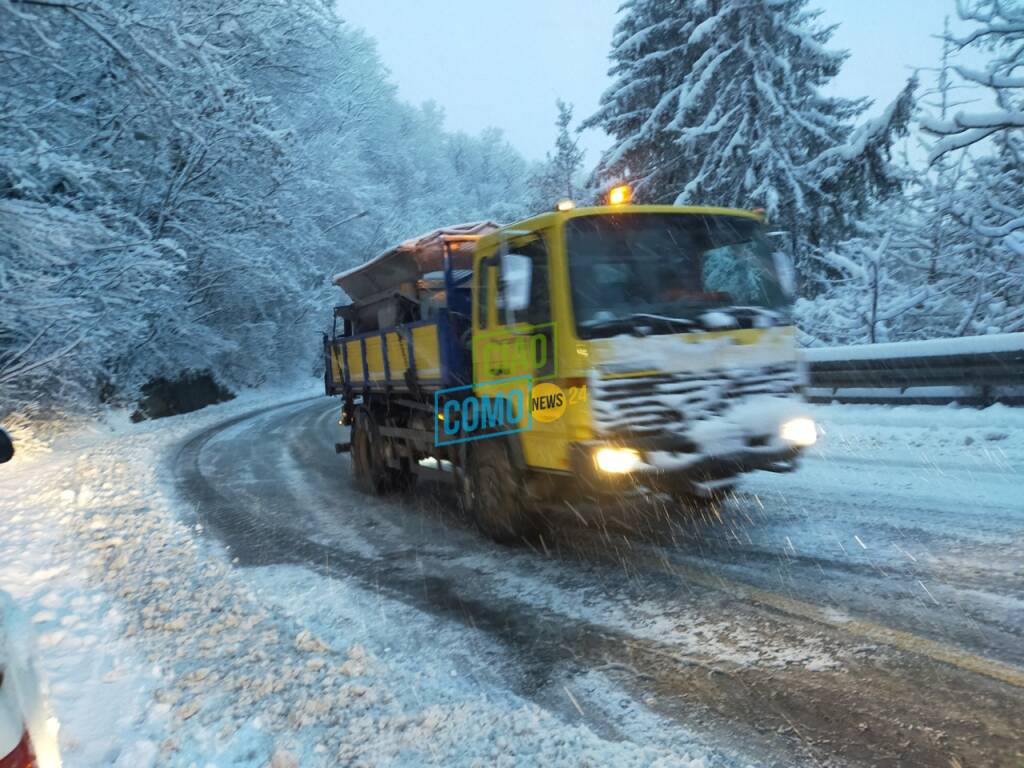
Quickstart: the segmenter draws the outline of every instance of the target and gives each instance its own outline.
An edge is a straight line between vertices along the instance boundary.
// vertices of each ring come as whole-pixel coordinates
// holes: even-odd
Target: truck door
[[[557,374],[556,336],[552,322],[549,273],[549,250],[543,232],[534,232],[509,238],[495,254],[484,262],[486,271],[480,278],[484,296],[494,296],[493,308],[487,307],[486,326],[474,338],[474,380],[478,385],[488,381],[529,378],[529,382],[513,381],[486,390],[494,392],[516,388],[530,395],[537,384],[554,378]],[[560,425],[534,418],[529,430],[520,433],[527,463],[536,466],[554,466],[546,458],[552,433]]]

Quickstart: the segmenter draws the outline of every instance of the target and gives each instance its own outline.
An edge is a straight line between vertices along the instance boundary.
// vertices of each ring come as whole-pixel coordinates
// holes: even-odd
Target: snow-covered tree
[[[820,257],[833,276],[824,291],[812,300],[798,299],[796,310],[804,333],[809,335],[812,343],[871,343],[890,341],[891,322],[909,308],[907,301],[898,301],[902,286],[889,269],[892,232],[886,232],[879,241],[874,236],[853,238],[839,243],[836,248],[825,251]],[[920,300],[923,296],[909,299],[909,306]]]
[[[984,244],[984,258],[970,266],[975,285],[971,311],[963,324],[963,332],[1019,331],[1024,328],[1024,5],[1006,0],[958,0],[959,17],[973,24],[973,30],[962,36],[945,36],[958,49],[970,47],[989,52],[990,58],[984,70],[955,66],[955,70],[965,83],[988,91],[996,108],[982,112],[958,111],[951,117],[945,112],[922,121],[923,129],[936,138],[929,157],[936,168],[946,167],[952,156],[966,157],[972,168],[966,183],[952,196],[948,207],[952,215]]]
[[[534,207],[536,211],[548,210],[560,199],[576,200],[581,193],[581,174],[585,153],[578,145],[578,138],[573,136],[571,129],[573,117],[573,106],[561,99],[556,99],[556,106],[558,112],[555,123],[557,130],[554,153],[548,152],[541,167],[534,175],[531,182]]]
[[[828,344],[870,343],[943,337],[976,332],[974,321],[981,317],[977,298],[987,293],[978,283],[987,253],[963,226],[941,211],[946,196],[933,175],[922,173],[913,176],[908,195],[875,205],[853,228],[854,236],[829,247],[812,250],[810,260],[820,268],[812,270],[817,285],[806,286],[805,296],[796,302],[796,315],[806,343],[813,345]]]
[[[404,237],[457,220],[525,214],[527,164],[496,131],[475,138],[447,135],[439,109],[403,104],[366,35],[348,29],[326,0],[243,0],[227,5],[198,1],[0,2],[0,414],[38,402],[75,408],[109,397],[129,398],[149,379],[204,368],[232,387],[312,370],[317,354],[317,334],[337,297],[329,276]]]
[[[955,67],[962,80],[990,91],[997,109],[984,112],[959,112],[950,119],[944,116],[926,121],[922,124],[926,131],[940,137],[932,149],[930,159],[934,161],[951,152],[964,149],[994,136],[1015,138],[1015,149],[1019,150],[1024,134],[1024,31],[1024,4],[1011,0],[958,0],[957,6],[961,19],[975,24],[975,29],[961,37],[946,36],[959,48],[975,47],[992,53],[988,66],[981,71],[966,67]]]
[[[639,201],[765,207],[772,221],[790,234],[796,250],[838,238],[875,196],[899,189],[899,179],[890,172],[889,151],[894,135],[904,131],[910,116],[912,83],[879,117],[857,128],[854,122],[868,106],[866,101],[825,96],[823,89],[839,71],[847,53],[826,48],[833,29],[816,24],[817,13],[806,9],[807,0],[700,0],[671,4],[658,0],[628,0],[615,32],[611,55],[613,84],[602,96],[600,109],[583,125],[603,127],[615,140],[595,171],[599,187],[628,178]]]
[[[809,343],[858,343],[884,339],[897,340],[955,336],[1017,330],[1024,326],[1021,258],[1013,252],[1014,234],[1000,228],[999,214],[1010,217],[1021,210],[1021,165],[1013,150],[1015,131],[983,131],[971,137],[965,126],[983,122],[956,111],[968,103],[959,95],[999,72],[1010,73],[1000,42],[992,46],[998,55],[985,74],[974,73],[954,81],[956,50],[994,35],[992,17],[986,16],[986,35],[957,38],[949,34],[948,22],[936,87],[924,93],[919,103],[922,127],[932,136],[930,167],[920,169],[905,158],[901,166],[907,180],[906,193],[875,207],[857,223],[855,238],[811,251],[811,259],[821,266],[808,293],[812,296],[797,303],[797,315]],[[962,15],[977,20],[983,5],[961,6]],[[1007,7],[988,4],[989,12],[1004,12]],[[998,33],[1007,33],[1012,25],[999,23]]]

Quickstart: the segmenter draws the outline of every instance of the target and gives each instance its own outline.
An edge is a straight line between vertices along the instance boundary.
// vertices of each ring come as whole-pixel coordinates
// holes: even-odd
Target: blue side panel
[[[469,317],[471,316],[472,302],[471,290],[468,285],[453,285],[447,290],[448,306],[451,311]]]
[[[455,314],[448,310],[440,310],[437,320],[437,326],[440,356],[442,386],[447,387],[464,385],[471,382],[471,371],[470,360],[462,341],[468,329],[468,320],[463,316]]]
[[[453,313],[464,315],[467,318],[471,316],[472,307],[471,278],[473,273],[456,277],[452,265],[452,258],[450,250],[446,247],[443,262],[443,269],[447,307]]]
[[[391,385],[391,375],[387,339],[387,333],[383,331],[380,334],[380,339],[383,365],[384,367],[384,379],[386,388]]]

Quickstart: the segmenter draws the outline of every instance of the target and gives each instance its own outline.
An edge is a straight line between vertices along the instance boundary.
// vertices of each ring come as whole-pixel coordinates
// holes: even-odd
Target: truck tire
[[[467,463],[461,490],[463,502],[479,529],[486,535],[498,543],[510,543],[535,538],[539,532],[536,516],[523,502],[524,489],[519,481],[519,472],[511,460],[504,441],[497,439],[482,439],[468,450]]]
[[[359,490],[370,495],[382,495],[392,488],[390,473],[384,462],[381,440],[377,426],[370,412],[364,408],[359,408],[356,412],[352,427],[351,440],[351,459],[354,482]]]

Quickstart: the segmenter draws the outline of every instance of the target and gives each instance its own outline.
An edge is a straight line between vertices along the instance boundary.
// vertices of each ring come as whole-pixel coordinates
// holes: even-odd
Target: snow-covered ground
[[[140,768],[149,766],[486,765],[736,765],[736,757],[674,727],[672,735],[642,743],[614,737],[552,712],[506,688],[482,660],[502,653],[493,640],[359,585],[322,577],[302,565],[282,563],[239,571],[226,552],[201,534],[191,510],[182,507],[168,477],[171,455],[188,436],[236,415],[315,392],[263,392],[184,416],[136,425],[121,421],[95,425],[57,442],[52,452],[20,457],[0,469],[0,514],[6,524],[0,546],[0,588],[10,592],[34,624],[66,766]],[[869,488],[873,461],[926,469],[936,493],[970,494],[970,489],[943,486],[945,466],[1007,476],[1005,505],[1017,503],[1013,479],[1024,465],[1024,411],[995,407],[982,411],[937,407],[822,406],[814,409],[824,435],[808,461],[807,479],[825,473],[829,462],[862,463]],[[792,656],[727,621],[706,625],[682,612],[671,618],[655,613],[634,628],[636,637],[678,637],[704,658],[717,654],[717,637],[726,638],[719,661],[725,664],[830,668],[842,662],[811,637]],[[624,696],[598,671],[590,670],[565,691],[566,706],[579,707],[578,700],[617,702]],[[581,591],[576,613],[609,626],[631,623],[646,610],[640,602],[619,622],[613,604]],[[538,566],[536,580],[501,579],[502,588],[533,602],[562,600]],[[647,733],[665,732],[653,711],[627,709]],[[788,475],[751,482],[763,495],[787,487]]]
[[[1024,463],[1024,409],[995,405],[984,409],[964,408],[956,406],[914,406],[831,405],[817,407],[813,410],[823,427],[823,437],[810,453],[811,457],[826,460],[856,458],[875,460],[880,456],[899,461],[930,465],[946,460],[988,471],[1019,473]]]
[[[0,518],[5,522],[0,547],[0,588],[13,595],[19,610],[34,626],[37,657],[48,685],[51,704],[60,726],[60,742],[66,767],[119,766],[126,768],[156,764],[166,736],[173,730],[173,710],[165,701],[169,669],[162,653],[133,640],[140,628],[130,621],[126,605],[150,601],[182,583],[175,558],[196,550],[188,531],[159,528],[161,522],[171,523],[173,513],[158,485],[158,458],[165,446],[195,429],[223,418],[229,413],[283,400],[286,394],[273,390],[187,416],[135,425],[120,416],[64,436],[51,447],[19,452],[11,463],[0,467]],[[120,580],[131,562],[143,566],[141,581]],[[166,616],[165,625],[181,618],[169,603],[158,614]],[[163,550],[167,558],[148,558],[145,547]]]
[[[0,587],[10,592],[35,625],[41,666],[50,685],[51,706],[59,722],[64,764],[75,768],[171,766],[464,765],[573,765],[702,766],[715,764],[701,751],[651,747],[603,739],[584,726],[567,724],[540,707],[459,674],[465,651],[458,638],[423,616],[390,614],[364,590],[339,587],[326,596],[321,582],[300,568],[274,567],[243,581],[222,551],[206,546],[167,486],[162,453],[187,435],[238,413],[296,397],[296,392],[254,395],[185,416],[139,424],[100,425],[59,442],[51,452],[17,458],[0,476],[5,535],[0,545]],[[345,606],[352,626],[322,634],[317,625],[317,607],[327,600]],[[436,651],[427,658],[413,652],[422,641]],[[274,587],[266,597],[253,590],[265,579]],[[387,660],[393,647],[406,651],[394,664]]]

